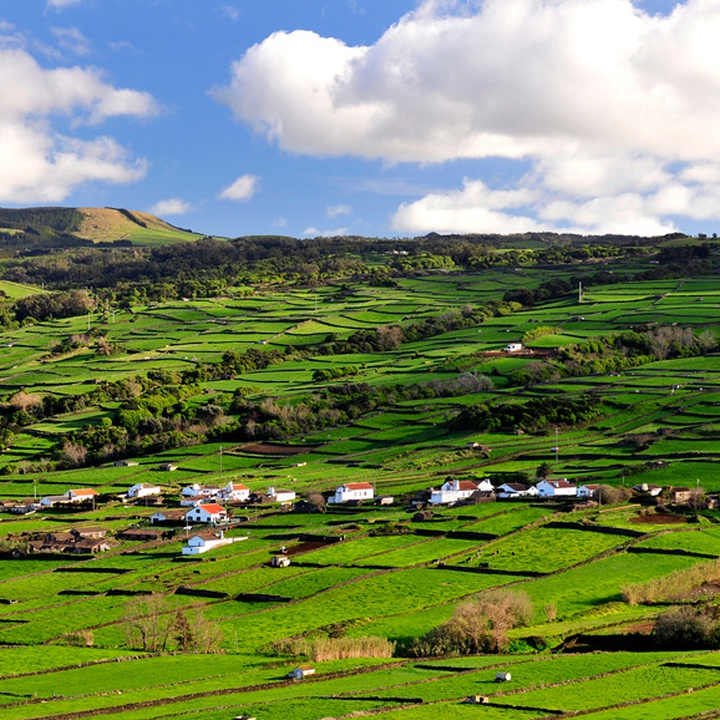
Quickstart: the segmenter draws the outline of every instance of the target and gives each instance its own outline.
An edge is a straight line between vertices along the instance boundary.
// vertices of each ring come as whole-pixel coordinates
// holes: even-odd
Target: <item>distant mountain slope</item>
[[[117,208],[87,208],[38,207],[18,209],[0,209],[0,245],[44,245],[66,245],[94,243],[129,243],[133,245],[158,245],[191,241],[203,236],[198,234],[175,227],[157,217],[147,213]]]

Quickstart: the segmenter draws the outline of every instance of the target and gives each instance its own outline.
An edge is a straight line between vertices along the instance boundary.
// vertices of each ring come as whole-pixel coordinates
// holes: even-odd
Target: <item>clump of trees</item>
[[[414,641],[411,650],[415,656],[431,656],[457,654],[501,653],[507,651],[509,645],[508,630],[529,625],[535,617],[535,610],[531,599],[524,591],[504,590],[494,590],[482,594],[471,600],[461,603],[450,620]]]
[[[478,430],[491,431],[503,429],[521,429],[525,431],[541,430],[549,425],[561,425],[570,426],[589,421],[599,416],[602,412],[602,404],[598,395],[591,392],[574,397],[551,396],[533,399],[519,403],[481,403],[469,406],[461,411],[452,422],[453,429],[462,430]]]
[[[219,651],[222,638],[222,634],[217,624],[205,617],[201,610],[174,610],[164,596],[157,592],[147,596],[141,596],[131,599],[125,607],[124,622],[128,644],[132,647],[155,653],[175,651],[187,653],[210,653]]]

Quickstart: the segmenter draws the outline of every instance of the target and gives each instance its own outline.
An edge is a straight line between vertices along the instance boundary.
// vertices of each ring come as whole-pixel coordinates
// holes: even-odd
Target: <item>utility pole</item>
[[[555,431],[555,461],[557,465],[559,459],[559,455],[558,434],[559,430],[556,426]]]
[[[222,479],[222,470],[223,472],[222,463],[222,445],[220,445],[219,452],[219,459],[220,479]]]

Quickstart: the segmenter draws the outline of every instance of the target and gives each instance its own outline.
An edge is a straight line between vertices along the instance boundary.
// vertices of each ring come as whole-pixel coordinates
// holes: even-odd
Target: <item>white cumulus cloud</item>
[[[631,0],[427,0],[401,18],[372,45],[354,46],[307,31],[277,32],[251,48],[232,66],[229,85],[212,91],[214,97],[282,150],[318,156],[355,156],[380,159],[387,163],[439,163],[458,159],[503,158],[530,162],[533,168],[514,189],[531,189],[534,199],[522,212],[494,206],[507,188],[478,190],[471,184],[400,206],[394,220],[395,229],[436,229],[422,224],[434,216],[448,227],[474,225],[475,232],[498,226],[573,227],[595,231],[638,227],[660,232],[676,228],[670,214],[699,214],[688,198],[699,200],[704,209],[716,194],[717,168],[706,160],[720,154],[720,70],[714,40],[720,36],[720,3],[716,0],[685,0],[667,14],[648,14]]]
[[[190,211],[192,208],[191,204],[179,198],[172,198],[158,201],[149,209],[148,213],[162,217],[170,215],[183,215]]]
[[[105,82],[98,70],[78,68],[43,69],[27,51],[15,48],[0,50],[0,201],[24,203],[37,202],[58,202],[64,200],[78,184],[90,181],[125,183],[140,179],[145,174],[147,165],[144,160],[131,158],[125,149],[110,137],[100,136],[90,140],[64,135],[53,128],[53,119],[59,115],[70,119],[72,124],[96,125],[110,117],[122,115],[150,116],[158,109],[150,94],[127,89],[118,89]]]
[[[245,201],[251,199],[254,195],[256,191],[259,178],[251,174],[245,174],[236,179],[232,184],[221,191],[218,198],[228,200]]]

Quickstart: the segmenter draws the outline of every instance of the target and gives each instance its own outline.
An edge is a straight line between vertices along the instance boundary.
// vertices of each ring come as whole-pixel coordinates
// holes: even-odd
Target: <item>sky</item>
[[[240,0],[0,0],[0,206],[109,206],[151,212],[180,227],[227,237],[247,235],[414,237],[428,233],[510,233],[536,231],[654,235],[720,231],[720,0]]]

